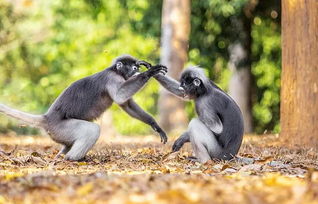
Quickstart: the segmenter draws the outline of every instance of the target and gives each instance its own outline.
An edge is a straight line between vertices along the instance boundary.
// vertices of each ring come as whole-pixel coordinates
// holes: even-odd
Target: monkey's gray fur
[[[131,116],[151,126],[154,130],[160,134],[161,141],[166,143],[167,137],[165,133],[151,116],[145,112],[133,101],[132,96],[143,87],[150,78],[159,73],[167,73],[167,67],[152,67],[144,61],[140,61],[128,55],[124,55],[117,58],[111,66],[100,72],[77,81],[72,84],[58,97],[45,114],[41,115],[34,115],[16,110],[0,104],[0,112],[20,120],[27,124],[36,127],[44,128],[49,134],[54,141],[63,145],[63,147],[57,156],[63,153],[68,160],[79,160],[83,159],[88,151],[93,147],[100,135],[100,127],[91,121],[101,116],[102,113],[111,106],[113,102],[118,104]],[[150,69],[142,73],[139,73],[139,65],[143,65]]]
[[[241,145],[244,131],[243,120],[242,114],[238,106],[233,99],[206,77],[202,69],[195,67],[190,67],[183,71],[180,81],[181,83],[175,80],[161,74],[156,75],[155,77],[161,84],[161,85],[174,94],[184,99],[193,99],[195,103],[195,107],[198,117],[191,120],[188,127],[188,130],[176,140],[173,146],[173,151],[177,151],[187,142],[191,142],[194,153],[198,160],[203,163],[214,158],[226,160],[232,159],[237,153]],[[162,65],[158,65],[154,67],[164,66]]]

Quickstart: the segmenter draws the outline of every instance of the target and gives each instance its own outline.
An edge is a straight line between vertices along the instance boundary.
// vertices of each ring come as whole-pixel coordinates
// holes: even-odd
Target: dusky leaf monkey
[[[54,102],[46,113],[42,115],[35,115],[19,111],[6,106],[0,103],[0,112],[22,121],[27,124],[37,127],[45,129],[54,141],[63,145],[57,156],[64,153],[67,160],[79,160],[83,159],[89,150],[93,147],[100,135],[100,128],[98,124],[91,122],[97,118],[115,102],[125,111],[131,116],[151,126],[155,131],[159,133],[162,142],[166,144],[167,138],[165,133],[156,122],[153,117],[140,108],[131,97],[144,86],[150,78],[159,73],[166,74],[167,68],[162,66],[152,67],[147,62],[139,60],[129,55],[124,55],[115,59],[113,64],[109,68],[97,73],[79,80],[70,85]],[[142,65],[149,67],[147,71],[139,73],[139,67]]]
[[[174,151],[178,151],[187,142],[191,142],[192,147],[196,157],[195,159],[203,163],[214,158],[226,160],[232,159],[239,151],[242,141],[244,131],[243,118],[240,108],[231,97],[222,90],[214,83],[206,77],[202,69],[195,67],[189,67],[182,72],[180,82],[162,74],[158,74],[154,76],[159,83],[170,92],[179,97],[186,100],[193,100],[195,104],[195,109],[198,117],[191,120],[186,131],[174,142],[172,149]],[[153,67],[163,67],[163,65],[157,65]]]

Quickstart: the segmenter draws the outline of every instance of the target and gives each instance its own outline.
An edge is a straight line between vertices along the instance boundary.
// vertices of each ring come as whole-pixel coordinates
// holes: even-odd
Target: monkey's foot
[[[197,158],[193,156],[190,156],[186,158],[186,160],[194,162],[200,162]]]
[[[71,158],[67,157],[65,157],[66,162],[67,161],[76,162],[80,162],[87,161],[86,157],[85,157],[78,159]]]

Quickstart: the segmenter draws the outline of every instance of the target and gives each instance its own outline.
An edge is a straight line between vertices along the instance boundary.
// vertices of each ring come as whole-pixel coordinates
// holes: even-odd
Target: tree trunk
[[[168,75],[178,80],[182,70],[187,59],[188,41],[190,30],[190,0],[164,0],[163,4],[162,19],[161,56],[161,64],[165,65],[169,68]],[[184,102],[174,96],[170,93],[163,89],[160,91],[159,104],[160,124],[166,131],[170,131],[174,129],[183,128],[187,122],[187,119],[184,106]]]
[[[292,144],[318,148],[318,0],[282,0],[282,7],[282,69],[281,110],[281,136]]]
[[[251,133],[253,130],[252,118],[251,91],[251,81],[252,77],[251,72],[251,44],[252,40],[251,35],[251,26],[253,17],[253,13],[255,9],[258,4],[258,0],[250,0],[246,5],[243,10],[242,15],[238,16],[234,16],[231,20],[231,26],[235,29],[236,35],[236,42],[229,46],[230,59],[229,66],[232,72],[232,75],[229,84],[229,93],[233,98],[239,106],[242,112],[244,121],[244,133]]]
[[[242,112],[244,121],[244,129],[245,133],[252,133],[252,124],[251,101],[251,69],[250,64],[243,63],[243,67],[239,65],[243,62],[248,62],[250,56],[248,51],[244,47],[240,42],[235,44],[231,45],[229,49],[230,53],[230,63],[229,63],[232,74],[229,84],[229,94],[236,102],[239,106]]]

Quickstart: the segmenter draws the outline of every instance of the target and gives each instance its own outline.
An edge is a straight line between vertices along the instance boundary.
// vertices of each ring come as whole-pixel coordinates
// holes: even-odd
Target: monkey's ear
[[[117,62],[116,65],[116,69],[118,70],[122,68],[123,67],[123,63],[121,62]]]
[[[197,78],[196,77],[193,81],[193,83],[195,86],[199,86],[201,83],[201,81]]]

